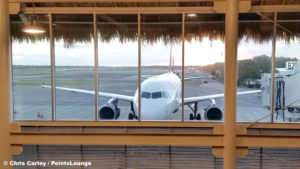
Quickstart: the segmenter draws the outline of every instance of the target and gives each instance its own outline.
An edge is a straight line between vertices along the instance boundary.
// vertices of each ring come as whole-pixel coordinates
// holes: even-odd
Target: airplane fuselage
[[[179,110],[181,102],[181,81],[179,77],[175,74],[173,72],[169,72],[164,74],[152,77],[145,80],[141,83],[141,120],[157,120],[168,119],[174,113]],[[138,116],[138,94],[139,96],[138,89],[135,93],[133,103],[134,110]]]

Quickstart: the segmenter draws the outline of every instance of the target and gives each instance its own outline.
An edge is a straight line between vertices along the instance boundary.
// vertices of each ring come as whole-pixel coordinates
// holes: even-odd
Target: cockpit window
[[[164,91],[162,91],[162,94],[163,98],[170,98],[170,96],[168,92]]]
[[[164,91],[160,92],[152,92],[154,93],[146,92],[142,92],[141,98],[149,99],[149,98],[153,99],[164,98],[169,98],[170,96],[168,92]]]
[[[152,95],[151,99],[152,98],[153,99],[162,98],[162,93],[160,92],[153,92]]]
[[[144,98],[149,99],[151,95],[151,93],[149,92],[142,92],[141,98]]]

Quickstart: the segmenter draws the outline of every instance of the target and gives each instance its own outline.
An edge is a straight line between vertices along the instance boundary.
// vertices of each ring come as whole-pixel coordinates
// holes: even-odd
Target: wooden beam
[[[153,122],[149,121],[150,122],[144,121],[139,122],[137,121],[96,121],[98,122],[92,121],[15,121],[10,125],[29,126],[100,126],[119,126],[130,127],[128,126],[135,127],[184,127],[182,128],[190,127],[194,128],[195,127],[213,127],[222,125],[222,123],[210,122],[183,122],[185,123],[173,121],[167,122],[162,122],[156,121],[158,122],[152,121]]]
[[[58,133],[48,133],[37,132],[33,133],[11,133],[11,144],[28,144],[51,145],[141,145],[164,146],[168,145],[177,146],[212,146],[223,146],[223,135],[204,134],[200,135],[188,134],[143,134],[135,134],[126,133],[128,134],[114,133]]]
[[[151,133],[128,133],[120,132],[112,133],[114,132],[108,133],[104,132],[100,133],[92,132],[55,133],[51,132],[11,132],[11,145],[37,144],[42,145],[141,145],[164,146],[168,145],[173,146],[211,146],[219,148],[224,148],[224,134],[189,134],[163,133],[159,134]],[[241,148],[242,147],[258,147],[281,148],[300,148],[300,135],[288,135],[281,136],[281,135],[245,134],[238,134],[236,140],[236,146]]]
[[[4,166],[6,161],[11,161],[12,159],[11,153],[12,153],[9,145],[11,140],[9,133],[9,126],[11,113],[11,65],[10,48],[9,33],[10,35],[9,26],[9,11],[8,0],[1,0],[0,3],[0,78],[1,76],[0,85],[0,128],[0,168],[13,168],[10,166]]]
[[[246,13],[250,11],[251,7],[251,0],[242,0],[238,1],[238,6],[239,6],[238,8],[240,13]],[[215,9],[217,13],[225,13],[227,9],[225,7],[227,2],[225,1],[218,1],[214,2],[214,9]]]
[[[238,123],[237,126],[238,128],[244,126],[249,129],[251,128],[258,129],[300,129],[300,123]]]
[[[189,13],[215,13],[215,9],[218,12],[224,13],[225,9],[223,4],[226,3],[222,1],[218,1],[215,6],[201,7],[36,7],[34,12],[44,14],[47,13],[59,13],[63,14],[72,13],[91,13],[114,14],[131,13],[129,14],[144,13],[184,13],[182,12]],[[257,5],[255,6],[251,6],[250,12],[275,12],[273,11],[282,12],[300,12],[300,5]],[[26,7],[22,8],[22,12],[30,14],[33,13],[33,7]],[[248,9],[247,5],[247,1],[242,1],[243,3],[240,2],[240,6],[244,10],[238,12],[244,12]]]
[[[20,12],[21,6],[20,8],[20,3],[9,3],[9,14],[17,14]]]
[[[236,144],[237,142],[237,146],[244,147],[260,147],[279,148],[300,148],[300,136],[288,136],[268,135],[239,135],[238,134]]]
[[[300,10],[300,5],[258,5],[256,6],[252,6],[250,11],[255,12],[276,12],[274,11],[281,12],[299,12]]]
[[[178,122],[174,121],[166,122],[162,122],[156,121],[150,122],[144,121],[146,122],[128,121],[96,121],[98,122],[92,121],[15,121],[11,123],[12,128],[16,128],[20,126],[84,126],[99,126],[99,127],[103,126],[110,127],[108,126],[115,127],[113,126],[135,127],[180,127],[184,128],[207,127],[211,127],[215,128],[218,127],[222,127],[223,125],[222,123],[212,122],[189,122],[191,121],[183,122]],[[245,123],[237,123],[237,128],[258,129],[300,129],[300,123]]]
[[[225,86],[224,93],[224,137],[224,155],[223,153],[224,158],[223,169],[235,169],[236,155],[236,111],[236,99],[237,75],[237,48],[238,22],[239,4],[238,0],[228,0],[225,5],[226,9],[225,18],[225,57],[224,88]]]
[[[10,146],[12,153],[12,155],[20,155],[23,151],[23,145],[19,144],[20,145],[12,145]]]
[[[85,0],[84,3],[95,2],[116,2],[120,3],[120,2],[124,3],[129,2],[163,2],[203,2],[212,1],[210,2],[217,1],[225,1],[223,0],[154,0],[156,1],[150,0]],[[78,2],[82,3],[84,1],[80,0],[34,0],[35,3],[46,3],[50,2],[61,3],[68,3]],[[32,0],[8,0],[10,4],[11,3],[17,3],[15,2],[24,3],[32,3]]]
[[[31,14],[35,12],[37,14],[46,14],[50,13],[59,14],[84,14],[88,13],[107,14],[135,14],[139,13],[144,14],[162,14],[183,13],[183,12],[190,13],[215,13],[213,7],[38,7],[34,8],[34,10],[31,6],[30,8],[23,8],[22,11],[26,14]]]

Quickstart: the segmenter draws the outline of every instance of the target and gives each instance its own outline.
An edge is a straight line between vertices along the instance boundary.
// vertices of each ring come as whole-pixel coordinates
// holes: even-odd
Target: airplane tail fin
[[[169,66],[169,73],[173,72],[174,64],[174,58],[172,52],[172,44],[170,47],[170,53]]]

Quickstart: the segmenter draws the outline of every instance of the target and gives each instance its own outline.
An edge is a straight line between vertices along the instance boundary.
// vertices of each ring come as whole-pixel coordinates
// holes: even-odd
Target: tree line
[[[259,79],[261,78],[261,74],[265,73],[269,73],[271,72],[272,62],[272,57],[264,55],[260,55],[262,56],[257,56],[251,59],[240,60],[239,59],[237,64],[238,68],[238,72],[237,81],[238,85],[242,85],[243,82],[247,79]],[[209,73],[214,76],[214,78],[221,82],[224,82],[224,62],[217,62],[219,63],[209,64],[211,65],[202,66],[200,69]],[[275,67],[277,68],[281,68],[285,67],[286,62],[289,61],[296,61],[299,59],[295,58],[284,57],[280,56],[282,57],[276,57],[276,62]]]

